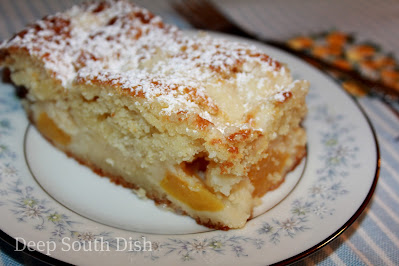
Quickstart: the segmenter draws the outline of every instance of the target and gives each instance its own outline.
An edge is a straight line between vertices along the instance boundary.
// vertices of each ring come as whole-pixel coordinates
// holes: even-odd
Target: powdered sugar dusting
[[[36,22],[7,42],[1,44],[0,49],[22,48],[41,60],[48,71],[67,89],[77,83],[103,83],[118,87],[137,97],[143,97],[150,101],[155,101],[162,106],[162,114],[167,115],[183,111],[193,111],[206,121],[213,122],[213,116],[219,112],[218,104],[210,97],[209,85],[225,80],[229,84],[250,103],[242,105],[245,110],[252,109],[251,102],[262,101],[275,94],[275,100],[283,102],[284,94],[278,92],[283,92],[288,83],[278,89],[270,84],[270,77],[278,78],[287,74],[284,66],[252,46],[212,38],[203,34],[188,37],[175,27],[163,23],[161,19],[144,9],[124,1],[108,1],[76,6],[64,13],[59,13]],[[247,86],[252,83],[258,92],[249,90]],[[264,92],[268,86],[270,91]]]

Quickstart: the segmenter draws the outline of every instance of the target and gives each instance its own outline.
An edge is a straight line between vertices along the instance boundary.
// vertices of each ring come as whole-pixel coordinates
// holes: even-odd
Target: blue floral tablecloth
[[[399,115],[399,103],[390,107],[379,99],[365,96],[358,98],[359,102],[369,117],[376,131],[381,154],[381,166],[379,182],[372,200],[361,216],[340,237],[317,252],[309,256],[296,264],[341,265],[399,265]],[[285,40],[299,34],[308,34],[335,29],[346,32],[355,33],[358,39],[377,43],[394,57],[399,57],[399,1],[389,0],[320,1],[316,0],[302,1],[293,0],[281,1],[271,1],[251,0],[247,1],[229,0],[217,1],[217,5],[242,26],[270,38]],[[0,0],[0,40],[8,38],[14,33],[20,30],[26,24],[45,15],[66,9],[79,1],[31,0]],[[141,0],[136,2],[162,16],[167,22],[175,24],[182,28],[190,28],[189,24],[174,12],[169,1],[157,0],[147,1]],[[11,246],[0,239],[0,265],[40,265],[44,263],[21,252],[15,252]]]

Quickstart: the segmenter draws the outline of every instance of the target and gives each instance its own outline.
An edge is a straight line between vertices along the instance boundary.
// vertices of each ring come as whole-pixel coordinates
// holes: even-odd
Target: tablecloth
[[[355,34],[360,39],[377,43],[385,50],[399,57],[399,1],[393,0],[361,0],[347,1],[343,0],[333,1],[327,0],[323,1],[313,0],[300,1],[296,0],[272,1],[249,0],[245,1],[233,0],[217,1],[218,6],[240,25],[247,29],[269,38],[285,40],[299,34],[307,34],[334,29]],[[380,177],[374,196],[363,214],[341,235],[334,241],[315,253],[296,263],[308,265],[399,265],[399,118],[387,104],[376,98],[368,97],[361,97],[358,101],[369,117],[376,131],[381,154],[381,164]],[[14,33],[20,30],[26,24],[45,15],[66,9],[79,1],[32,0],[0,0],[0,40],[8,38]],[[147,1],[141,0],[136,2],[162,16],[166,22],[175,24],[182,28],[190,28],[189,24],[173,10],[169,1]],[[0,240],[0,265],[39,265],[41,262],[21,252],[14,252],[12,247]],[[397,104],[393,107],[399,109]]]

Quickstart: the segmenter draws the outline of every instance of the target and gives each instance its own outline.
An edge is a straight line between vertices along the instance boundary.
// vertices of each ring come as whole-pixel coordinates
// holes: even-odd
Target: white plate
[[[263,209],[271,209],[251,220],[244,229],[225,231],[210,231],[194,223],[190,218],[159,210],[149,201],[138,200],[129,190],[110,184],[108,180],[99,178],[86,169],[53,148],[38,135],[34,128],[28,126],[28,122],[11,85],[0,82],[0,211],[2,236],[14,245],[18,243],[13,238],[18,238],[20,242],[29,241],[42,253],[47,253],[48,257],[37,252],[31,253],[44,260],[52,258],[75,264],[87,264],[106,265],[128,263],[174,265],[178,264],[201,265],[207,264],[229,265],[233,263],[248,264],[269,264],[281,262],[292,262],[313,252],[336,237],[358,217],[370,199],[377,181],[379,153],[374,133],[367,119],[354,101],[332,80],[309,65],[286,53],[265,45],[245,40],[257,46],[275,58],[288,64],[295,78],[307,79],[312,83],[308,99],[309,113],[304,124],[308,135],[308,160],[290,174],[282,187],[270,194]],[[238,38],[215,33],[216,37],[244,41]],[[124,244],[130,240],[132,244],[130,251]]]

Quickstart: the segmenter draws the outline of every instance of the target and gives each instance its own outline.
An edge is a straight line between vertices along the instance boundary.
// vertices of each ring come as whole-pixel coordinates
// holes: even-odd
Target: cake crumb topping
[[[125,1],[111,0],[98,3],[87,3],[81,6],[75,6],[65,12],[46,17],[37,21],[11,39],[0,44],[0,51],[10,49],[21,49],[42,61],[46,70],[66,89],[77,83],[88,84],[92,83],[115,86],[135,97],[158,103],[163,106],[162,112],[165,116],[182,112],[198,113],[202,120],[215,125],[214,116],[220,112],[219,103],[211,96],[217,93],[212,91],[218,88],[218,85],[225,85],[232,89],[228,92],[242,98],[242,112],[250,112],[254,105],[270,100],[283,101],[285,88],[270,87],[270,78],[278,79],[287,73],[284,66],[253,46],[245,44],[213,38],[205,34],[190,36],[178,30],[175,26],[167,25],[157,16],[145,9]],[[257,92],[242,86],[253,82]],[[254,74],[254,69],[261,72]],[[222,126],[219,131],[224,132]],[[200,129],[207,128],[201,125]]]

